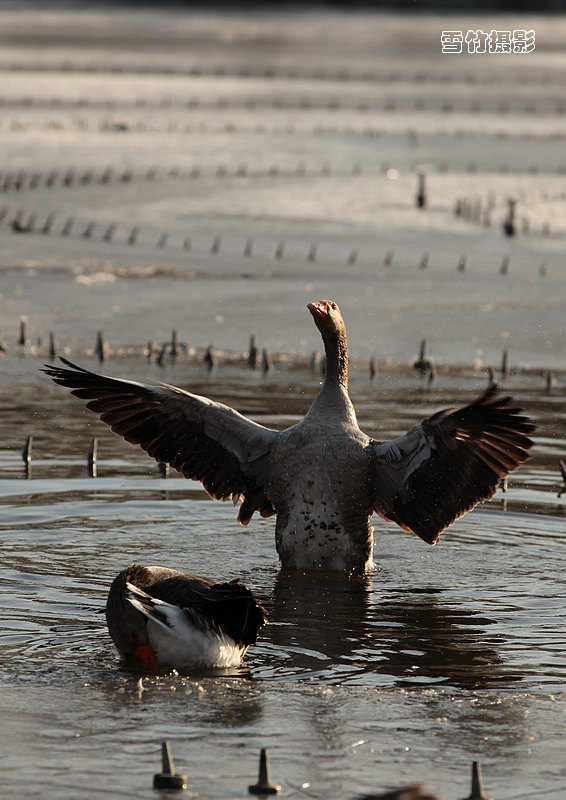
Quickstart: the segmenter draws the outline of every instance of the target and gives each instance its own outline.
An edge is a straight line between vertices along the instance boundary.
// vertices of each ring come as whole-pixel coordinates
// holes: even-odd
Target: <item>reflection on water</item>
[[[550,705],[541,710],[539,699],[562,691],[566,678],[563,538],[565,498],[555,498],[552,467],[557,445],[553,435],[544,436],[543,454],[518,473],[507,495],[500,495],[488,509],[465,516],[432,548],[376,519],[375,571],[365,578],[281,573],[276,558],[272,520],[253,520],[248,529],[237,525],[232,507],[207,500],[197,485],[173,476],[163,480],[152,462],[93,421],[77,402],[49,386],[45,391],[41,421],[33,417],[35,401],[6,415],[5,425],[11,449],[0,450],[1,561],[0,565],[2,714],[14,732],[13,774],[27,770],[27,757],[49,771],[53,798],[111,796],[116,784],[108,777],[107,762],[122,776],[122,789],[145,795],[136,763],[143,760],[151,776],[161,737],[171,737],[193,760],[184,766],[201,794],[225,798],[255,777],[258,747],[272,746],[289,786],[309,782],[331,798],[422,779],[451,798],[459,778],[448,760],[426,773],[440,747],[455,763],[502,758],[511,770],[515,761],[535,752],[531,710],[546,733],[540,759],[547,764],[550,733],[561,729]],[[107,633],[102,612],[110,582],[117,572],[134,560],[170,566],[223,579],[241,576],[264,602],[271,619],[241,668],[229,672],[180,674],[164,669],[135,674],[122,668]],[[267,409],[270,425],[286,424],[302,412],[318,382],[306,373],[303,392],[286,397],[283,375],[263,384],[247,375],[233,385],[194,387],[246,410]],[[358,386],[362,424],[367,430],[393,436],[438,406],[461,401],[474,392],[411,393],[399,388],[387,402],[376,402],[367,383]],[[27,477],[16,445],[31,425],[35,436],[33,465]],[[99,437],[98,478],[88,478],[87,453],[92,435]],[[536,409],[545,431],[552,434],[552,408],[543,402]],[[241,761],[242,742],[255,753],[251,763]],[[69,779],[69,758],[75,771]],[[546,515],[524,512],[542,509]]]
[[[522,677],[509,672],[497,651],[497,643],[502,638],[489,630],[496,622],[478,611],[452,607],[445,602],[441,589],[374,591],[372,578],[353,580],[279,574],[274,588],[269,636],[271,643],[285,653],[292,653],[292,668],[295,675],[312,676],[329,683],[356,683],[369,686],[379,684],[386,686],[444,685],[472,688],[484,688],[504,683],[510,685]]]

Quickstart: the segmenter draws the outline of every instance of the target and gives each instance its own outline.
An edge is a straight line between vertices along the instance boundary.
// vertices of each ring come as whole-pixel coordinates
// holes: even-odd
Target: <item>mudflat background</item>
[[[2,6],[0,132],[4,154],[0,262],[2,270],[2,331],[8,340],[16,335],[21,315],[28,318],[30,341],[52,329],[64,345],[88,347],[101,327],[113,347],[143,346],[148,339],[162,339],[174,327],[191,345],[238,349],[254,331],[269,350],[309,353],[315,344],[304,306],[312,298],[330,297],[340,303],[349,328],[352,355],[410,361],[425,336],[440,363],[498,363],[505,348],[514,362],[541,368],[564,369],[565,275],[562,250],[566,232],[563,19],[552,17],[395,15],[303,9],[191,12],[180,9],[101,8],[18,4]],[[446,29],[534,29],[536,51],[521,55],[441,54],[440,32]],[[506,238],[502,231],[510,197],[516,200],[516,237]],[[418,170],[426,172],[427,208],[416,208]],[[30,233],[14,234],[15,219]]]

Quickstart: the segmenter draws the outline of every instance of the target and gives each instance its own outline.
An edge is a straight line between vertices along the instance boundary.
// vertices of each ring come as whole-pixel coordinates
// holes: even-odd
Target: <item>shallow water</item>
[[[355,581],[333,576],[287,577],[279,572],[271,520],[253,520],[248,529],[237,525],[231,505],[211,502],[196,483],[171,476],[163,480],[151,460],[107,432],[78,401],[38,373],[39,362],[30,358],[4,362],[13,382],[1,388],[8,447],[0,451],[2,653],[0,709],[12,732],[7,751],[7,789],[14,797],[151,796],[151,775],[158,771],[160,739],[171,739],[178,769],[188,773],[191,790],[214,798],[241,796],[255,777],[257,751],[269,746],[274,776],[287,796],[307,791],[316,796],[338,797],[421,780],[448,798],[466,795],[470,761],[481,759],[493,797],[536,796],[566,785],[561,749],[565,683],[564,498],[557,498],[556,458],[565,445],[559,398],[539,392],[529,374],[512,375],[507,386],[539,423],[536,456],[511,479],[508,491],[456,523],[434,549],[376,518],[375,572]],[[225,673],[180,674],[163,670],[143,676],[122,670],[108,636],[102,612],[109,583],[119,570],[134,560],[167,565],[226,579],[239,575],[264,601],[271,620],[241,668]],[[320,380],[303,367],[282,367],[264,379],[234,363],[207,377],[201,365],[186,361],[171,367],[165,378],[222,400],[274,427],[289,425],[303,413]],[[353,370],[352,392],[363,428],[384,438],[396,435],[432,410],[473,397],[486,380],[472,373],[442,374],[431,391],[408,371],[399,369],[371,384],[360,368]],[[106,371],[154,380],[159,376],[139,358],[108,363]],[[91,436],[99,437],[98,478],[87,477],[86,454]],[[26,476],[19,450],[27,432],[35,434],[31,470]]]

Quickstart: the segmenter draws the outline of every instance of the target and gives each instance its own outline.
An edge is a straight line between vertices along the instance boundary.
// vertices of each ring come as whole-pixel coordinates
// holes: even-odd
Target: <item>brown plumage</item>
[[[276,514],[276,545],[282,564],[289,568],[361,572],[370,567],[373,541],[370,519],[374,511],[433,544],[447,526],[482,500],[492,497],[501,479],[527,459],[534,425],[492,386],[480,398],[464,408],[440,411],[398,439],[377,443],[360,430],[348,392],[348,359],[346,330],[338,307],[333,302],[321,301],[308,306],[325,344],[327,366],[324,383],[303,421],[283,431],[275,431],[251,421],[229,407],[171,386],[150,386],[99,375],[64,361],[68,368],[48,366],[45,371],[56,382],[67,387],[119,435],[142,448],[157,461],[168,463],[187,477],[201,481],[212,498],[241,502],[238,518],[245,525],[256,510],[265,517]]]
[[[121,572],[112,583],[107,600],[106,615],[109,632],[121,656],[126,660],[137,658],[149,664],[165,664],[175,667],[199,667],[232,666],[238,663],[250,645],[256,642],[258,632],[267,620],[264,611],[249,589],[237,579],[224,584],[198,575],[187,575],[177,570],[161,567],[133,564]]]

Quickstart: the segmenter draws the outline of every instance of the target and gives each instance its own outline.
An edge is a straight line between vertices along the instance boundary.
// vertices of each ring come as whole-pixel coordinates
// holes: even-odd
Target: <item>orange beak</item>
[[[307,306],[313,317],[325,318],[328,313],[328,306],[327,302],[323,301],[317,301],[319,302],[309,303]]]

